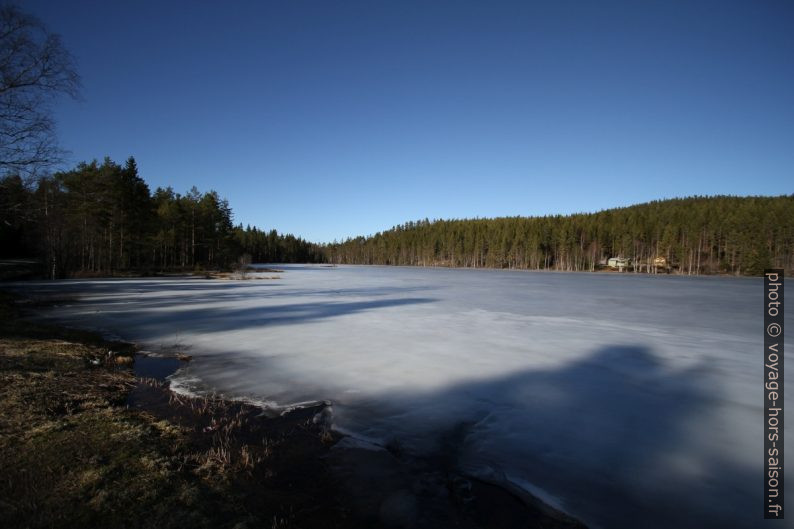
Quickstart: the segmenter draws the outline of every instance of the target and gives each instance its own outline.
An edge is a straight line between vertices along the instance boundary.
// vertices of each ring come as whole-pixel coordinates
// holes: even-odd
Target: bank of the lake
[[[538,502],[526,504],[510,492],[477,480],[448,475],[438,488],[449,493],[426,497],[408,513],[395,492],[381,487],[382,499],[361,481],[361,471],[343,484],[330,466],[343,460],[346,467],[363,469],[373,463],[371,451],[352,447],[330,453],[342,436],[330,430],[322,419],[324,405],[299,409],[276,417],[266,416],[256,406],[215,396],[187,397],[170,392],[166,378],[189,359],[185,356],[159,357],[141,356],[133,344],[105,339],[96,333],[34,322],[23,318],[19,307],[53,303],[53,299],[19,299],[0,291],[0,469],[0,524],[4,527],[230,527],[304,527],[415,526],[439,521],[461,527],[512,527],[517,525],[556,528],[583,526]],[[385,452],[376,464],[390,466],[392,489],[399,478],[408,483],[418,479]]]

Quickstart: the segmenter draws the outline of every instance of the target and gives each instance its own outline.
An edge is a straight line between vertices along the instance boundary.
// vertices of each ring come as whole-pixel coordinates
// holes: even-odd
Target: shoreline
[[[0,292],[3,321],[0,325],[0,408],[0,463],[5,475],[0,485],[0,524],[4,527],[222,527],[239,528],[274,524],[279,527],[350,527],[350,515],[335,492],[335,483],[323,459],[336,436],[323,425],[312,422],[309,412],[287,414],[277,420],[261,417],[261,409],[216,398],[187,398],[177,396],[162,382],[175,359],[164,357],[154,361],[170,363],[158,378],[135,376],[136,345],[107,339],[96,333],[30,322],[21,315],[16,304]]]
[[[653,273],[628,271],[621,272],[617,270],[602,269],[592,270],[560,270],[543,268],[539,269],[517,268],[477,267],[433,265],[412,265],[348,263],[334,263],[334,267],[350,266],[396,268],[438,269],[445,270],[469,270],[503,272],[530,273],[588,274],[595,274],[625,276],[640,276],[678,278],[733,278],[742,279],[761,278],[762,276],[727,274],[729,273],[708,274]],[[313,263],[282,263],[287,267],[291,264],[309,265],[319,267],[324,265]]]
[[[117,480],[144,481],[149,474],[163,474],[186,490],[198,489],[217,513],[191,504],[209,526],[247,527],[269,521],[284,527],[356,527],[362,524],[386,527],[425,527],[451,525],[466,527],[512,527],[529,524],[552,528],[580,528],[584,525],[528,494],[519,494],[506,487],[462,474],[448,464],[446,453],[427,458],[418,466],[383,447],[378,450],[356,446],[350,437],[330,429],[326,404],[293,409],[274,416],[248,402],[212,396],[185,396],[172,392],[166,378],[187,362],[174,356],[142,356],[138,347],[128,342],[110,341],[93,332],[31,322],[18,311],[22,305],[1,292],[5,323],[0,334],[4,349],[0,360],[7,356],[8,342],[37,340],[35,349],[45,356],[66,356],[76,361],[65,374],[53,367],[51,375],[59,383],[36,393],[46,401],[55,393],[69,393],[73,381],[78,380],[91,401],[92,391],[84,386],[108,376],[116,385],[103,403],[65,405],[54,418],[46,409],[41,422],[80,423],[80,416],[98,410],[102,416],[97,430],[110,427],[109,437],[131,433],[114,430],[113,423],[131,421],[133,429],[147,430],[142,442],[126,445],[122,465],[113,464]],[[58,465],[67,475],[105,472],[103,461],[114,461],[113,447],[82,446],[76,438],[76,451],[97,449],[99,459],[69,460],[55,453],[45,459],[50,467]],[[73,519],[94,520],[112,528],[115,521],[94,498],[108,496],[107,484],[93,483],[83,495],[92,496],[84,506],[73,498]],[[131,525],[151,523],[149,511],[161,509],[182,511],[181,499],[160,492],[142,502],[137,498],[128,514],[140,518]],[[43,524],[30,523],[18,506],[27,501],[13,490],[0,490],[0,500],[9,516],[4,527],[60,525],[50,518]],[[25,457],[20,451],[7,451],[4,467],[18,467]],[[151,467],[128,472],[114,467],[131,466],[134,459],[155,460]],[[131,500],[123,496],[107,503],[112,512]],[[189,523],[198,527],[203,524],[177,515],[173,526]],[[22,425],[10,437],[31,437]],[[25,306],[47,306],[47,300],[28,300]],[[56,488],[44,495],[66,502]],[[161,446],[155,454],[141,455],[153,446]],[[255,498],[278,497],[276,504]],[[77,348],[71,354],[55,348]],[[24,382],[14,390],[27,390]],[[238,521],[231,525],[224,522],[230,518]],[[7,483],[16,481],[12,471]]]
[[[510,268],[428,265],[388,264],[342,263],[252,263],[245,274],[241,276],[239,271],[225,270],[212,270],[198,271],[194,270],[152,271],[147,272],[133,271],[126,271],[115,273],[78,273],[57,280],[156,279],[186,278],[207,280],[256,281],[277,280],[282,278],[274,275],[258,277],[251,275],[260,274],[281,274],[289,271],[289,266],[309,266],[319,268],[334,268],[348,266],[456,270],[482,270],[502,272],[522,272],[576,274],[594,274],[624,276],[644,276],[676,278],[752,278],[763,277],[759,275],[740,275],[728,273],[717,273],[685,274],[670,272],[662,272],[656,273],[612,270],[604,267],[593,270],[561,270],[546,268],[533,269],[527,268]],[[29,268],[25,268],[19,276],[0,277],[0,281],[16,282],[52,280],[43,276],[36,276]],[[792,271],[785,270],[784,277],[791,277]]]

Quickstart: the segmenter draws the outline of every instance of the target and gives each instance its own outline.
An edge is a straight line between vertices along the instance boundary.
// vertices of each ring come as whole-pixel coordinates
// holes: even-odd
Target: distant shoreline
[[[620,271],[602,267],[594,270],[562,270],[550,268],[506,268],[436,265],[334,263],[288,262],[286,263],[252,263],[244,277],[239,276],[241,272],[221,269],[196,271],[196,270],[127,271],[110,274],[101,272],[94,274],[78,273],[60,279],[74,280],[79,279],[126,279],[165,278],[181,277],[212,280],[253,280],[280,279],[280,276],[258,277],[251,277],[251,274],[261,274],[265,273],[278,274],[288,272],[290,266],[306,266],[331,269],[340,266],[382,267],[433,269],[464,270],[482,270],[512,272],[568,273],[665,277],[690,277],[750,278],[762,276],[719,273],[682,274],[673,272],[648,273],[650,272]],[[24,260],[24,268],[4,267],[4,262],[0,260],[0,282],[32,280],[49,280],[49,278],[34,272],[31,268],[36,261]],[[785,277],[792,277],[794,272],[786,270]],[[5,260],[14,263],[19,260]]]
[[[478,267],[431,265],[360,264],[353,263],[336,263],[335,266],[404,268],[454,270],[482,270],[498,272],[528,272],[572,274],[596,274],[624,276],[675,277],[685,278],[706,277],[712,277],[746,279],[759,278],[762,276],[751,276],[722,273],[718,274],[699,274],[655,273],[610,270],[606,269],[588,270],[569,270],[513,268]],[[283,263],[287,267],[291,264],[309,265],[319,267],[323,265],[315,263]],[[787,271],[787,278],[793,275]]]

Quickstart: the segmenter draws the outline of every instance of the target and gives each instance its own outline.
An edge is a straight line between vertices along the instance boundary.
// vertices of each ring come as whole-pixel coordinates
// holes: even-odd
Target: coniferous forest
[[[40,263],[40,275],[55,277],[131,272],[145,273],[157,271],[228,268],[244,254],[249,254],[253,262],[315,262],[323,259],[320,248],[297,237],[233,224],[233,214],[228,202],[213,191],[201,193],[194,187],[183,195],[170,188],[157,188],[153,193],[139,175],[135,159],[130,157],[123,166],[107,158],[102,162],[81,163],[74,169],[26,184],[20,176],[6,176],[0,180],[0,257],[35,257]]]
[[[34,257],[40,265],[39,274],[45,277],[230,268],[246,253],[254,263],[292,262],[505,268],[541,270],[592,271],[604,268],[610,256],[631,259],[629,270],[655,273],[759,275],[767,267],[794,268],[794,196],[766,197],[697,197],[666,200],[586,214],[408,222],[381,233],[325,245],[311,243],[299,237],[234,224],[231,205],[214,191],[201,192],[194,187],[182,195],[169,187],[152,191],[138,173],[135,159],[130,157],[123,166],[107,158],[102,162],[80,163],[76,168],[30,183],[15,175],[0,178],[0,258]],[[665,266],[648,266],[662,257]]]
[[[379,264],[591,271],[604,267],[610,257],[622,257],[632,260],[630,270],[658,273],[759,275],[767,267],[794,268],[794,195],[775,197],[698,197],[664,200],[594,213],[563,216],[520,217],[409,222],[373,236],[356,238],[325,247],[326,258],[333,263]]]

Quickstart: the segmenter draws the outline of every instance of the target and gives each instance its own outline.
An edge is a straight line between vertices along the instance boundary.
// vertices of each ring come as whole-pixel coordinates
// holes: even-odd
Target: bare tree
[[[52,117],[51,104],[58,95],[65,95],[78,98],[80,83],[73,57],[63,46],[59,36],[50,32],[36,17],[24,13],[14,6],[0,6],[0,174],[15,174],[32,177],[40,170],[58,163],[63,155],[56,142],[54,121]]]

